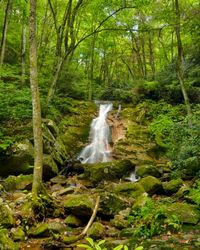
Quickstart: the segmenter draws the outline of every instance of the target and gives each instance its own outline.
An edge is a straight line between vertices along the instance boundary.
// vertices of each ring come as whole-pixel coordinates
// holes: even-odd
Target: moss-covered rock
[[[97,184],[102,181],[107,180],[118,180],[124,176],[127,176],[127,174],[134,170],[134,166],[135,166],[131,161],[127,160],[124,160],[120,161],[115,161],[104,163],[89,164],[85,164],[83,165],[85,172],[85,178],[90,180],[92,183]]]
[[[113,217],[115,218],[110,221],[111,225],[119,229],[122,229],[128,227],[130,223],[125,219],[123,215],[120,214],[116,215]]]
[[[183,182],[179,177],[178,179],[174,179],[168,182],[164,182],[162,183],[163,187],[164,190],[166,194],[172,194],[177,192],[183,183]]]
[[[92,213],[94,206],[94,202],[89,195],[85,194],[69,194],[71,195],[67,195],[67,197],[65,201],[64,202],[64,207],[66,211],[66,212],[70,213],[74,215],[81,216],[90,216]]]
[[[58,167],[53,158],[51,155],[44,155],[43,158],[43,179],[47,180],[48,179],[49,179],[58,174],[59,170],[58,171]]]
[[[3,187],[4,187],[6,191],[21,190],[27,189],[30,190],[32,183],[33,177],[32,173],[31,175],[26,175],[12,176],[12,175],[6,178],[3,183]]]
[[[197,224],[200,219],[200,215],[199,211],[196,206],[190,204],[177,202],[170,205],[166,208],[166,216],[170,216],[169,217],[173,215],[177,216],[177,217],[181,223]]]
[[[16,142],[12,147],[10,151],[4,156],[0,158],[0,176],[7,176],[11,174],[14,175],[24,174],[28,174],[32,173],[33,169],[34,156],[34,152],[32,143],[27,139],[20,142]]]
[[[66,225],[67,223],[68,226],[75,227],[79,227],[83,225],[82,221],[77,217],[73,215],[69,215],[69,217],[68,215],[64,221]]]
[[[98,222],[94,222],[90,228],[89,229],[87,233],[88,236],[94,239],[99,239],[103,237],[105,233],[105,226]]]
[[[19,246],[18,243],[14,243],[9,237],[9,233],[7,229],[0,229],[0,249],[5,250],[19,250]]]
[[[139,209],[143,207],[144,207],[148,200],[148,195],[149,194],[145,193],[143,194],[137,198],[132,207],[133,210]]]
[[[0,226],[7,227],[9,228],[10,227],[14,224],[14,219],[13,214],[11,210],[8,205],[6,205],[1,202],[0,203]]]
[[[161,192],[162,190],[162,184],[160,180],[155,177],[151,176],[149,176],[142,178],[139,182],[143,187],[144,189],[147,193],[152,195],[152,194]]]
[[[142,185],[138,183],[126,182],[118,184],[117,185],[113,187],[113,192],[118,193],[120,193],[126,196],[130,196],[134,198],[136,198],[144,193],[145,193],[145,191]]]
[[[48,237],[52,235],[52,233],[60,233],[64,232],[67,228],[65,224],[61,222],[54,222],[56,221],[52,222],[44,223],[40,223],[33,227],[28,231],[28,235],[35,237]]]
[[[114,215],[119,213],[120,211],[125,209],[125,208],[129,207],[130,203],[126,200],[121,197],[120,196],[113,193],[103,191],[99,193],[100,197],[100,204],[98,212],[101,215],[105,216],[109,216],[113,217]]]
[[[140,165],[142,166],[138,166],[136,169],[136,176],[142,177],[151,176],[157,177],[157,178],[161,176],[161,174],[159,170],[156,166],[150,165]]]
[[[25,238],[25,233],[22,228],[23,227],[20,227],[16,228],[12,228],[11,231],[12,239],[15,241],[23,241]]]

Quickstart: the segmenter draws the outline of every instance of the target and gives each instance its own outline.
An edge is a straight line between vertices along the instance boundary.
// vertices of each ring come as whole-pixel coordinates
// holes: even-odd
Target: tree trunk
[[[0,60],[0,65],[2,65],[4,61],[5,53],[6,42],[7,34],[8,25],[9,19],[9,15],[11,10],[12,0],[8,0],[5,13],[3,28],[2,35],[1,45]]]
[[[57,83],[60,73],[62,69],[62,67],[65,61],[63,58],[58,58],[55,72],[53,75],[50,88],[48,92],[47,99],[47,109],[48,107],[48,106],[50,103],[54,95],[56,88]]]
[[[180,30],[180,16],[179,1],[177,0],[175,0],[176,21],[175,29],[177,41],[177,46],[178,52],[176,66],[177,77],[180,83],[181,88],[185,103],[187,112],[189,119],[189,123],[191,126],[191,120],[190,120],[192,113],[188,96],[186,89],[185,90],[184,77],[183,63],[184,59],[183,54],[183,49],[181,37]]]
[[[24,19],[23,18],[22,29],[22,41],[21,56],[21,66],[22,70],[21,81],[22,85],[24,85],[26,76],[26,70],[25,65],[26,67],[25,59],[26,61],[26,24]]]
[[[34,169],[33,178],[32,193],[33,197],[37,197],[42,186],[42,178],[43,156],[43,150],[42,131],[41,112],[39,92],[38,85],[37,59],[37,53],[36,30],[36,0],[30,0],[30,9],[29,32],[30,54],[30,81],[32,97],[33,123],[34,148]]]
[[[152,74],[154,80],[155,76],[155,65],[154,58],[153,47],[151,39],[152,38],[150,34],[149,35],[149,58]]]

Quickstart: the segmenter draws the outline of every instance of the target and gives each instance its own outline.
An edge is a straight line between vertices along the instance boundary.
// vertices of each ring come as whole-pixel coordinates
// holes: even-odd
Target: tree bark
[[[3,65],[5,54],[6,43],[7,33],[8,28],[9,16],[11,10],[12,0],[8,0],[5,13],[3,28],[2,34],[1,45],[0,60],[0,65]]]
[[[179,1],[177,0],[175,0],[175,6],[176,18],[175,33],[176,31],[177,45],[178,54],[177,56],[176,67],[177,77],[179,81],[184,99],[188,116],[189,118],[189,123],[191,126],[191,120],[190,120],[192,113],[188,96],[185,86],[184,81],[184,75],[183,64],[184,58],[183,53],[183,49],[181,37],[180,30],[181,29],[180,24],[180,16]]]
[[[155,68],[154,55],[153,46],[151,38],[151,34],[149,34],[149,58],[152,74],[154,80],[155,76]]]
[[[22,85],[24,85],[26,76],[26,61],[25,63],[26,59],[26,24],[24,19],[26,18],[23,18],[22,23],[22,41],[21,56],[21,67],[22,71],[21,80]]]
[[[35,0],[30,0],[30,7],[29,32],[30,54],[30,81],[32,97],[33,130],[34,142],[34,169],[33,178],[32,193],[33,197],[37,197],[39,193],[42,186],[42,178],[43,156],[43,148],[42,131],[41,112],[39,92],[38,83],[37,59],[37,53],[36,30],[36,5],[37,1]]]

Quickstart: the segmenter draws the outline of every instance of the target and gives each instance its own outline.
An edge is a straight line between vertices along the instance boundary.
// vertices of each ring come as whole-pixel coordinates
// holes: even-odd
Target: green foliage
[[[87,243],[89,244],[79,244],[77,245],[78,247],[90,250],[105,250],[109,249],[104,245],[106,245],[106,241],[105,240],[101,240],[97,242],[96,242],[91,238],[88,237],[84,239],[89,242]],[[128,246],[124,245],[120,244],[122,245],[119,245],[113,248],[112,250],[128,250]],[[136,248],[134,249],[136,250],[143,250],[143,248],[144,247],[140,246]]]
[[[31,102],[31,98],[30,89],[27,87],[20,88],[17,84],[0,82],[0,100],[1,98],[0,107],[0,121],[15,120],[19,120],[24,119],[31,118],[32,113]]]
[[[200,180],[198,180],[195,185],[194,188],[191,189],[188,195],[190,199],[198,205],[200,205]]]
[[[180,230],[181,226],[179,221],[177,217],[172,215],[173,216],[166,216],[165,212],[166,208],[166,204],[162,203],[155,203],[151,198],[147,197],[146,196],[146,200],[145,205],[144,205],[139,208],[132,210],[131,213],[128,218],[129,222],[132,223],[134,230],[133,237],[139,237],[150,238],[154,236],[168,231],[168,230],[172,231],[176,231]]]

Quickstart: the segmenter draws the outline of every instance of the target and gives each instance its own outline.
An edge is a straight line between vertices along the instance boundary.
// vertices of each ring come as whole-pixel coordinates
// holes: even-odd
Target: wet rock
[[[94,222],[90,228],[89,229],[87,233],[88,236],[94,239],[99,239],[103,237],[105,233],[105,226],[98,222]]]
[[[168,182],[164,182],[162,183],[163,187],[164,190],[166,194],[172,194],[177,192],[183,183],[183,181],[179,178],[177,179],[175,179]]]
[[[71,195],[67,195],[66,199],[64,202],[64,207],[67,213],[70,213],[74,215],[83,216],[90,216],[92,213],[94,206],[94,202],[89,195],[85,194],[69,194]]]
[[[0,226],[6,227],[7,228],[11,227],[14,223],[14,219],[13,214],[9,206],[4,204],[1,201],[0,204]]]
[[[82,221],[77,217],[73,215],[69,215],[69,217],[68,215],[64,221],[64,223],[68,225],[68,226],[75,227],[79,227],[83,225]]]
[[[102,181],[107,180],[118,180],[124,176],[127,176],[127,174],[134,170],[134,166],[135,166],[131,161],[127,160],[123,160],[119,161],[115,161],[104,163],[89,164],[85,164],[83,165],[85,172],[85,178],[90,180],[92,183],[97,184]]]
[[[143,177],[149,176],[153,176],[158,178],[162,175],[161,174],[159,170],[156,166],[150,165],[141,165],[143,166],[138,166],[136,169],[136,176]]]
[[[19,246],[18,244],[13,242],[9,237],[9,233],[7,229],[0,229],[0,249],[5,250],[19,250]]]
[[[166,215],[170,217],[170,216],[174,215],[177,216],[177,217],[181,223],[197,224],[200,219],[200,215],[199,211],[196,206],[190,204],[177,202],[168,206],[166,210]]]
[[[23,227],[20,227],[16,228],[12,228],[11,231],[12,239],[15,241],[23,241],[25,238],[25,233],[22,228]]]
[[[33,176],[32,174],[30,175],[26,175],[12,176],[12,175],[6,178],[3,183],[3,187],[4,187],[6,191],[21,190],[27,189],[30,190],[32,185]]]
[[[139,182],[143,187],[146,192],[151,195],[155,193],[158,193],[162,191],[162,184],[160,180],[155,177],[151,176],[147,176],[147,177],[142,178]]]
[[[145,193],[145,191],[142,185],[138,183],[125,182],[123,183],[117,184],[117,185],[113,187],[113,191],[116,193],[120,193],[126,196],[130,196],[131,197],[136,198],[144,193]]]

